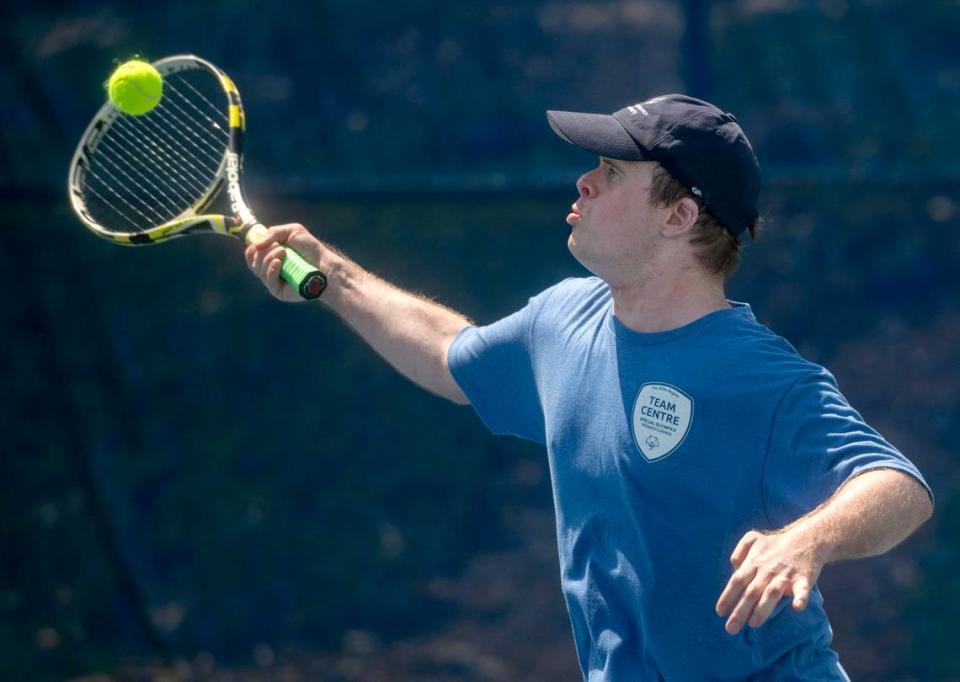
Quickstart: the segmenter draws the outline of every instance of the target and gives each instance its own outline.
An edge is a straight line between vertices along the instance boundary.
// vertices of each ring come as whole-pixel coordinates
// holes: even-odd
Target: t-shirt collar
[[[728,300],[730,307],[709,313],[680,327],[669,330],[654,332],[640,332],[630,329],[617,319],[612,311],[613,307],[611,303],[607,311],[607,328],[616,335],[618,339],[632,344],[643,345],[653,345],[667,343],[680,339],[695,333],[722,320],[741,318],[755,320],[751,307],[748,303]]]

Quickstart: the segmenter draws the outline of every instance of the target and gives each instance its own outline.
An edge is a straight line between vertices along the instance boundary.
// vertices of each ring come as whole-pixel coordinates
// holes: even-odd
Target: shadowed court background
[[[0,10],[0,263],[7,274],[0,311],[8,351],[0,373],[0,678],[15,680],[317,679],[322,680],[574,680],[580,677],[560,590],[545,454],[532,444],[489,436],[472,412],[426,394],[399,376],[321,306],[278,304],[248,275],[237,243],[199,237],[151,249],[119,249],[88,234],[71,214],[65,196],[67,166],[77,139],[105,96],[100,84],[120,60],[192,52],[230,72],[248,109],[248,196],[264,222],[300,221],[375,273],[439,300],[484,323],[496,320],[561,278],[585,273],[567,252],[565,214],[578,176],[595,161],[553,136],[542,113],[549,108],[607,112],[663,92],[688,92],[734,112],[754,144],[764,172],[765,236],[749,249],[728,290],[808,357],[831,368],[855,408],[921,467],[937,494],[936,515],[908,542],[883,557],[826,567],[820,582],[835,631],[834,645],[855,680],[960,680],[957,622],[959,582],[960,293],[960,140],[955,131],[960,92],[960,2],[735,0],[436,3],[317,2],[273,5],[235,0],[224,3],[15,3]]]

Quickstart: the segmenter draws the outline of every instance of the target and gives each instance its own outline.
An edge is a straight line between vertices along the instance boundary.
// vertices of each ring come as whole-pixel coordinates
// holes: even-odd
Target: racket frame
[[[86,227],[96,235],[116,244],[127,246],[150,245],[193,234],[208,233],[229,236],[250,243],[261,240],[266,229],[256,218],[247,201],[242,185],[245,114],[238,89],[228,75],[209,61],[194,55],[175,55],[155,61],[153,65],[164,78],[184,70],[205,69],[219,81],[227,101],[228,142],[214,178],[200,198],[176,216],[155,226],[137,231],[122,231],[110,230],[101,225],[87,208],[83,190],[86,176],[97,145],[112,125],[124,114],[108,100],[98,111],[82,136],[71,161],[68,177],[68,194],[73,210]],[[280,274],[306,298],[317,298],[327,286],[326,276],[289,247]],[[232,216],[204,212],[225,188]]]

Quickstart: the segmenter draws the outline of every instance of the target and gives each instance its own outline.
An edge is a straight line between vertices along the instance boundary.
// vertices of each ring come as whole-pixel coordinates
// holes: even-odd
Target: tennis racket
[[[108,101],[99,111],[86,130],[73,156],[68,178],[68,192],[73,209],[82,222],[97,235],[120,245],[149,245],[192,234],[209,233],[230,236],[254,244],[267,233],[249,207],[241,184],[245,116],[238,90],[230,78],[212,63],[190,54],[167,57],[153,63],[163,78],[163,94],[160,103],[148,113],[134,117],[124,114]],[[318,298],[328,283],[325,275],[287,246],[281,276],[306,299]],[[224,213],[214,212],[210,207],[226,187]]]

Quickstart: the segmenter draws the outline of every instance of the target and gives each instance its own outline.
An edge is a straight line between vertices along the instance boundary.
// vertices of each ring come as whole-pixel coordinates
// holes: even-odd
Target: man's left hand
[[[731,636],[737,634],[746,623],[755,629],[764,623],[782,597],[792,594],[794,610],[800,611],[807,607],[810,592],[813,588],[825,562],[822,549],[798,527],[769,534],[751,530],[742,538],[731,556],[731,562],[735,571],[717,602],[716,611],[719,616],[731,614],[724,627]]]

